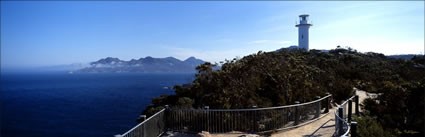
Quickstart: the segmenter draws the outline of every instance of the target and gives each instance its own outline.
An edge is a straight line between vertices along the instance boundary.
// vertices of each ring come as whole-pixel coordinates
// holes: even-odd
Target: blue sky
[[[160,2],[132,1],[121,2],[115,1],[41,1],[35,2],[23,1],[17,2],[1,1],[1,67],[31,66],[44,66],[94,61],[106,57],[117,57],[124,60],[149,56],[156,57],[164,57],[173,56],[182,60],[192,56],[208,61],[215,62],[240,57],[260,51],[271,51],[292,45],[297,45],[297,29],[295,25],[298,15],[308,13],[314,25],[310,28],[310,48],[317,49],[332,49],[338,45],[349,46],[362,52],[372,51],[387,54],[424,54],[424,1],[358,2],[343,2],[339,1],[311,2],[273,1],[266,2],[250,1],[245,2],[237,1],[182,2],[164,1]]]

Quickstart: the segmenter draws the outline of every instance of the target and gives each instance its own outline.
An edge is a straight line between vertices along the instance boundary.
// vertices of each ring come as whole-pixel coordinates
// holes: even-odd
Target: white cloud
[[[270,40],[256,40],[254,41],[253,41],[247,43],[254,44],[258,44],[270,42]]]
[[[289,41],[275,40],[256,40],[248,42],[248,44],[252,44],[263,45],[268,45],[266,44],[270,45],[283,44],[291,44],[295,43],[293,41]]]
[[[291,41],[280,41],[279,44],[293,44],[295,42]]]
[[[333,49],[339,45],[343,47],[347,46],[357,50],[361,52],[370,52],[370,51],[378,53],[382,53],[386,55],[403,54],[424,54],[424,39],[405,40],[407,39],[389,39],[381,37],[365,38],[357,39],[357,38],[338,36],[333,41],[317,39],[313,40],[309,48],[316,49]]]
[[[384,39],[377,39],[379,40],[371,39],[367,39],[365,40],[359,41],[355,41],[352,43],[352,47],[359,50],[360,51],[365,52],[372,51],[382,53],[386,55],[403,54],[423,54],[424,50],[424,40],[393,40],[389,41]]]

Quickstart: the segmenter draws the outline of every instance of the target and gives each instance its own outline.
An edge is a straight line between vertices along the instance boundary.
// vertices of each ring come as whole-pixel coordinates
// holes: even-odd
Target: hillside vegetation
[[[226,60],[218,71],[212,68],[217,64],[206,63],[199,65],[197,69],[196,79],[190,84],[182,86],[174,86],[176,95],[163,95],[152,100],[152,104],[143,111],[144,114],[151,115],[161,109],[166,105],[183,108],[200,108],[207,106],[226,109],[239,108],[249,108],[253,106],[264,107],[287,105],[292,104],[296,101],[305,102],[312,101],[317,96],[324,96],[328,93],[332,94],[335,102],[339,103],[354,94],[353,87],[380,94],[379,98],[366,100],[364,104],[368,117],[372,117],[385,130],[396,136],[411,136],[424,135],[424,108],[425,58],[421,56],[416,56],[409,60],[389,58],[380,53],[360,53],[351,49],[337,48],[326,53],[315,50],[308,51],[284,49],[276,52],[260,52],[246,56],[240,59]]]

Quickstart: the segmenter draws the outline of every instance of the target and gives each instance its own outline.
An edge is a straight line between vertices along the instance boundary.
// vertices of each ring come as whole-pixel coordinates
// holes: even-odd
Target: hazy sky
[[[424,54],[424,1],[360,2],[301,2],[279,1],[260,2],[254,1],[242,2],[236,1],[230,2],[226,1],[222,2],[215,1],[203,2],[157,2],[135,1],[120,2],[116,1],[43,1],[33,2],[23,1],[19,2],[1,1],[1,67],[20,66],[41,66],[94,61],[106,57],[117,57],[124,60],[136,59],[147,56],[158,57],[173,56],[182,60],[192,56],[208,61],[216,62],[236,57],[240,57],[260,51],[271,51],[292,45],[297,45],[297,29],[295,25],[298,15],[308,13],[314,25],[310,28],[310,49],[332,49],[338,45],[349,46],[362,52],[372,51],[387,54]]]

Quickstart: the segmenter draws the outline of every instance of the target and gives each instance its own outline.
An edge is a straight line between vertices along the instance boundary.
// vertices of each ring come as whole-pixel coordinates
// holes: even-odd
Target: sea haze
[[[150,104],[152,98],[164,94],[174,94],[174,90],[165,88],[164,87],[192,82],[194,78],[194,73],[97,73],[93,74],[83,73],[76,73],[72,74],[62,73],[31,73],[23,74],[1,73],[1,89],[0,93],[1,109],[1,135],[5,137],[110,137],[117,134],[122,134],[136,125],[135,121],[145,107]]]

